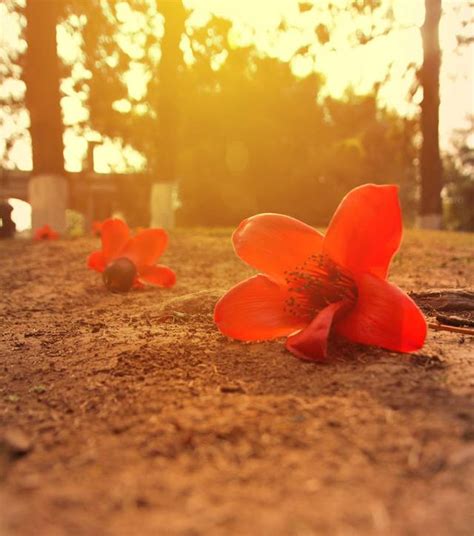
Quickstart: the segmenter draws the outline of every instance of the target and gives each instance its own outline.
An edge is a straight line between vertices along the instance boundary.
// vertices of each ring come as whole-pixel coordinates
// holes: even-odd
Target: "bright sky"
[[[346,11],[338,21],[328,46],[322,46],[314,42],[314,26],[331,22],[323,6],[330,0],[317,0],[315,9],[300,13],[297,0],[184,0],[185,6],[194,9],[190,24],[204,24],[211,12],[232,19],[235,24],[229,40],[230,46],[252,41],[264,52],[288,60],[302,44],[312,43],[307,57],[292,61],[292,68],[296,75],[303,76],[314,70],[322,72],[328,80],[324,91],[333,96],[342,97],[349,84],[358,92],[362,93],[370,89],[375,81],[382,80],[387,72],[387,65],[391,65],[391,80],[384,87],[380,95],[382,102],[404,114],[415,113],[422,94],[415,95],[415,104],[408,105],[406,96],[412,80],[405,76],[406,66],[412,62],[421,65],[422,49],[419,28],[424,18],[424,0],[384,0],[392,6],[396,20],[401,28],[364,46],[352,47],[346,37],[354,27],[354,21]],[[467,0],[443,0],[443,16],[440,32],[443,60],[441,78],[441,117],[440,130],[442,147],[448,147],[452,130],[464,126],[466,115],[474,113],[474,47],[465,47],[462,51],[456,50],[456,35],[461,28],[461,21],[470,15]],[[126,160],[135,165],[144,165],[143,159],[130,148],[125,150],[125,159],[118,143],[109,140],[95,149],[96,170],[102,172],[124,170]],[[79,170],[88,143],[71,128],[67,128],[65,135],[66,168],[70,171]],[[79,117],[87,118],[87,110],[73,94],[68,94],[67,82],[63,82],[63,89],[66,93],[62,103],[66,124],[72,125]],[[77,54],[79,42],[60,28],[58,34],[60,55],[71,62]],[[16,143],[13,153],[15,164],[22,169],[31,169],[31,157],[28,145],[24,141]],[[142,93],[146,85],[146,75],[140,71],[140,63],[134,63],[129,75],[129,89],[137,94]],[[0,41],[13,42],[18,37],[3,15],[0,4]],[[124,24],[139,24],[131,15],[126,2],[122,2]],[[274,31],[283,18],[289,30],[284,33]],[[116,103],[117,108],[125,109],[130,104],[126,101]],[[344,5],[348,0],[332,0],[333,4]],[[13,127],[5,123],[0,129],[0,146],[2,135],[1,129]]]
[[[422,61],[422,45],[419,29],[424,19],[424,0],[387,0],[392,6],[396,20],[402,28],[364,46],[350,47],[346,37],[353,23],[349,15],[339,21],[333,41],[335,50],[319,46],[314,47],[314,61],[302,60],[293,65],[294,72],[304,74],[314,69],[323,73],[327,78],[326,92],[340,98],[349,84],[359,92],[369,91],[374,82],[384,78],[388,64],[393,63],[392,71],[394,80],[386,85],[382,93],[383,103],[395,108],[401,113],[410,114],[415,110],[406,102],[406,95],[412,80],[404,77],[406,65],[413,62],[420,65]],[[324,14],[315,8],[301,15],[296,0],[185,0],[186,5],[196,10],[196,17],[204,17],[208,11],[233,19],[238,30],[243,34],[251,28],[255,28],[255,39],[262,49],[286,59],[305,39],[319,21],[324,22]],[[440,39],[443,56],[441,83],[440,135],[443,147],[448,147],[452,130],[466,125],[466,114],[474,114],[474,46],[466,47],[461,51],[457,48],[456,35],[461,29],[461,21],[473,16],[466,0],[443,0],[443,15],[440,27]],[[273,30],[279,23],[282,17],[291,25],[298,29],[276,42],[272,38]],[[314,5],[324,7],[326,0],[311,1]],[[345,5],[346,0],[332,0],[333,4]],[[417,97],[418,104],[421,98],[420,93]]]

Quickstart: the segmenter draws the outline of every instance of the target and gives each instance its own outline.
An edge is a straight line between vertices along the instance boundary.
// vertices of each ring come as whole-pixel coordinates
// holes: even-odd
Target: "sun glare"
[[[31,229],[31,205],[23,200],[12,198],[7,200],[13,209],[12,214],[12,220],[15,222],[17,231],[20,232]]]

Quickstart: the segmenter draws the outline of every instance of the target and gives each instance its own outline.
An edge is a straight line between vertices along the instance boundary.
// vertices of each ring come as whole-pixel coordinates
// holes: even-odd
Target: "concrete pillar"
[[[33,232],[38,228],[46,224],[50,225],[53,229],[63,235],[66,230],[66,211],[68,199],[68,185],[65,178],[57,175],[42,174],[31,178],[28,186],[29,202],[32,208],[32,228]]]
[[[155,227],[169,229],[173,229],[175,224],[175,183],[169,182],[162,182],[158,183],[154,183],[151,188],[151,201],[150,205],[151,227]]]

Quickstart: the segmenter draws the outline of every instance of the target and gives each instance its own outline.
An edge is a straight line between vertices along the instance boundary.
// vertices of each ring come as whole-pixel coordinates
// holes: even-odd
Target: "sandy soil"
[[[473,337],[432,331],[425,348],[415,355],[402,355],[336,341],[331,347],[331,362],[324,364],[304,363],[287,354],[281,341],[247,345],[224,339],[213,326],[211,314],[214,302],[227,288],[252,272],[233,256],[228,231],[181,230],[174,233],[164,261],[178,272],[178,284],[171,291],[149,289],[118,296],[106,293],[99,275],[85,270],[85,256],[98,245],[95,238],[46,243],[0,242],[1,325],[0,348],[0,528],[1,536],[216,535],[472,535],[474,531],[474,390]],[[401,252],[393,266],[392,279],[409,291],[473,288],[474,235],[408,232]],[[473,311],[459,311],[472,318]]]

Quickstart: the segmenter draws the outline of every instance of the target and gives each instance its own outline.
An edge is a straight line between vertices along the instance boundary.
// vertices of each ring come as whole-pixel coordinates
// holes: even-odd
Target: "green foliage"
[[[325,80],[315,75],[302,79],[293,77],[288,64],[268,57],[260,57],[254,48],[228,50],[227,59],[218,71],[210,69],[208,57],[198,57],[183,81],[181,153],[180,158],[180,197],[183,204],[177,218],[184,224],[230,225],[255,212],[283,212],[316,224],[326,224],[343,195],[353,187],[366,182],[393,182],[403,185],[403,196],[409,196],[415,182],[413,164],[415,153],[413,138],[415,124],[376,107],[376,94],[360,96],[348,91],[345,100],[317,99]]]
[[[361,96],[348,92],[344,100],[322,99],[320,95],[325,79],[315,74],[303,79],[294,77],[289,64],[274,58],[261,56],[254,46],[230,47],[228,38],[232,25],[228,20],[212,17],[204,26],[188,27],[182,41],[182,49],[187,50],[188,62],[181,64],[177,92],[180,116],[178,166],[181,207],[177,219],[181,224],[230,225],[255,212],[270,211],[288,213],[316,224],[325,224],[343,195],[354,186],[366,182],[395,182],[404,185],[403,196],[410,196],[415,183],[413,165],[415,153],[413,145],[414,123],[376,107],[377,87],[371,95]],[[161,87],[159,63],[155,52],[161,41],[161,18],[152,1],[129,3],[135,11],[147,15],[139,31],[144,38],[139,44],[133,31],[117,40],[121,23],[116,0],[102,0],[101,16],[94,18],[91,3],[84,32],[86,66],[92,74],[88,83],[91,125],[101,133],[122,139],[142,152],[147,158],[149,175],[159,176],[160,160],[156,135],[160,122],[159,98]],[[123,73],[138,63],[149,76],[145,92],[139,96],[130,94]],[[362,12],[380,7],[378,2],[355,2],[351,8]],[[122,110],[116,103],[129,102]]]
[[[85,229],[85,220],[84,215],[77,211],[70,209],[66,209],[66,224],[67,232],[68,236],[75,238],[84,235]]]

